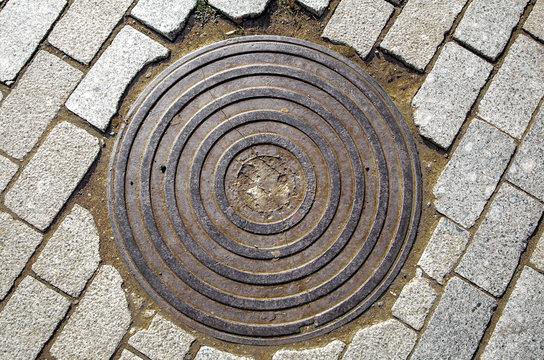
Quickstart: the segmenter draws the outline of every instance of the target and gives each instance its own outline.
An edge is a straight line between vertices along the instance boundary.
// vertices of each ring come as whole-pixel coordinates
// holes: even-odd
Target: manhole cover
[[[153,298],[188,325],[216,337],[232,342],[265,345],[293,342],[327,332],[355,318],[379,298],[398,273],[412,245],[420,216],[421,182],[415,145],[400,113],[379,85],[351,61],[319,45],[285,37],[251,36],[215,43],[183,58],[164,71],[139,97],[128,116],[128,124],[118,139],[112,160],[109,195],[111,218],[121,252],[137,279]]]

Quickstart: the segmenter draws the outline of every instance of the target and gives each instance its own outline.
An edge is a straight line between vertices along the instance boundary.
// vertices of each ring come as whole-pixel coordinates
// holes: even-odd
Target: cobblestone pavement
[[[3,0],[0,9],[0,359],[56,358],[61,359],[440,359],[544,359],[544,225],[540,224],[544,208],[544,0],[296,0],[208,0],[210,6],[195,0]],[[378,61],[409,75],[418,87],[407,98],[393,94],[393,100],[409,104],[401,108],[417,140],[425,183],[425,205],[420,233],[407,265],[384,299],[374,306],[376,313],[322,338],[283,347],[260,348],[229,344],[212,339],[178,324],[143,295],[118,255],[107,216],[106,202],[107,163],[118,126],[131,102],[152,78],[182,55],[207,43],[206,33],[217,27],[224,37],[268,32],[271,17],[282,11],[317,25],[319,42],[349,55],[364,67]],[[287,24],[282,30],[285,35],[305,34],[304,23],[289,33]]]

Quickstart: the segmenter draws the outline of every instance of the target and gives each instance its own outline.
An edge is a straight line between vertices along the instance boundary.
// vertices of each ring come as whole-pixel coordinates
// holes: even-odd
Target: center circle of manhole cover
[[[400,270],[412,246],[420,217],[422,190],[416,148],[400,112],[380,86],[353,62],[323,47],[288,37],[250,36],[215,43],[182,58],[159,75],[140,96],[128,114],[128,124],[120,134],[112,157],[109,190],[110,216],[121,253],[141,285],[160,304],[187,325],[221,339],[245,344],[270,345],[297,341],[331,331],[358,316],[382,295]]]

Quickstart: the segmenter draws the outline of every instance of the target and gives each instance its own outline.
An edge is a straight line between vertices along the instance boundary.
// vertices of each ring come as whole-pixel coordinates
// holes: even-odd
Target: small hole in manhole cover
[[[144,91],[129,113],[128,124],[119,136],[112,162],[109,190],[111,218],[119,247],[133,274],[155,300],[189,326],[226,341],[260,345],[283,344],[313,337],[330,331],[357,317],[382,295],[398,273],[412,247],[419,219],[421,202],[421,179],[415,146],[401,114],[379,85],[351,61],[323,47],[286,37],[252,36],[216,43],[191,54],[169,67]]]

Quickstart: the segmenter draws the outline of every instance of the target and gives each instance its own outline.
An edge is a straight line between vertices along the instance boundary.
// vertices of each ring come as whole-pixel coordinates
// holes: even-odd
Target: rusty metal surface
[[[164,71],[139,97],[129,114],[128,124],[118,139],[111,162],[109,193],[110,215],[119,247],[134,276],[155,300],[188,325],[225,341],[264,345],[293,342],[328,332],[355,318],[380,297],[398,273],[411,248],[419,221],[421,201],[421,178],[415,145],[401,115],[382,88],[356,65],[328,49],[303,41],[284,37],[252,36],[215,43],[183,58]]]

